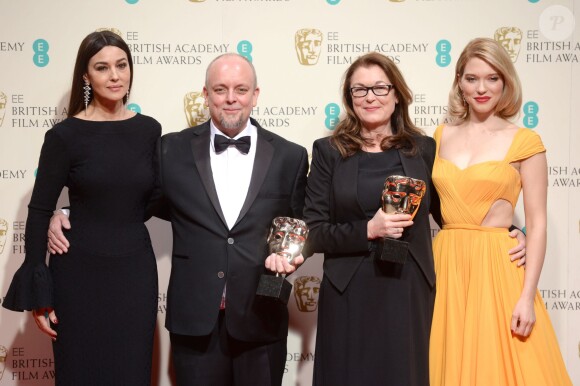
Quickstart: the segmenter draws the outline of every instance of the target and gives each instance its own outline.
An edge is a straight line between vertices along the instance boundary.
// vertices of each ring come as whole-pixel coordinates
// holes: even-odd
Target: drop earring
[[[461,97],[463,102],[463,106],[466,107],[467,105],[467,103],[463,92],[460,88],[459,90],[459,94]]]
[[[86,82],[85,80],[85,86],[83,87],[84,93],[84,98],[85,112],[85,116],[87,111],[87,110],[90,99],[91,87],[87,80]]]

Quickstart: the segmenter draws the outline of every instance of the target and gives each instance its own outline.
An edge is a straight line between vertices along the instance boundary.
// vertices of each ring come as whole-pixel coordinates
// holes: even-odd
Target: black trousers
[[[189,336],[170,333],[174,369],[178,386],[202,385],[207,386],[281,386],[286,360],[286,339],[273,342],[248,342],[236,340],[228,334],[225,323],[225,311],[221,310],[219,314],[218,320],[211,334],[207,336]]]

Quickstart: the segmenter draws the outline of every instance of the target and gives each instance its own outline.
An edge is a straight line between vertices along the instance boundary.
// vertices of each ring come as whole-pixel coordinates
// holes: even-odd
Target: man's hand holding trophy
[[[273,272],[277,272],[275,276],[270,274],[263,274],[260,278],[256,294],[263,297],[278,300],[285,304],[287,304],[293,286],[285,279],[285,275],[294,272],[296,268],[305,261],[301,253],[308,235],[308,227],[304,221],[288,217],[276,217],[272,222],[269,235],[267,241],[270,254],[265,263],[266,268]]]

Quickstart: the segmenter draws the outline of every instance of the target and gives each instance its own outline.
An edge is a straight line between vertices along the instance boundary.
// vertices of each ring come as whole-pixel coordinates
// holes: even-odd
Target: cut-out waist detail
[[[489,232],[495,232],[497,233],[508,232],[508,229],[504,227],[496,227],[482,226],[473,224],[469,224],[447,224],[443,225],[443,230],[452,230],[456,229],[469,230],[475,230]]]

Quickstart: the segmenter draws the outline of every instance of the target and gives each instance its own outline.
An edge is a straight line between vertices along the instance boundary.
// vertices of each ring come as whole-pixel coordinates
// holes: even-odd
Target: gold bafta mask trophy
[[[295,49],[297,54],[298,60],[301,65],[316,65],[319,59],[322,47],[323,35],[321,31],[317,29],[307,28],[298,30],[295,34]]]
[[[294,281],[294,293],[297,307],[300,312],[313,312],[317,310],[321,280],[318,276],[299,276]]]
[[[7,350],[6,347],[0,345],[0,380],[2,380],[6,365],[7,354]]]
[[[269,235],[267,241],[270,254],[275,253],[285,257],[290,264],[294,258],[300,255],[308,235],[309,230],[305,222],[301,220],[288,217],[276,217],[272,222]],[[285,304],[288,302],[292,288],[292,284],[287,281],[284,276],[279,275],[263,274],[260,278],[256,294],[263,297],[277,300]]]
[[[1,90],[0,92],[0,126],[1,128],[4,118],[6,109],[7,101],[7,97]]]
[[[205,98],[201,92],[187,92],[184,97],[184,109],[188,124],[191,127],[199,125],[209,120],[209,112],[205,105]]]
[[[496,30],[494,34],[494,39],[500,44],[501,44],[508,53],[512,62],[515,63],[517,60],[520,51],[521,45],[523,38],[523,34],[521,30],[517,27],[501,27]]]
[[[382,209],[385,213],[392,214],[409,214],[414,217],[419,207],[421,200],[424,195],[426,189],[426,185],[424,181],[404,176],[393,175],[388,177],[385,182],[382,197]],[[408,253],[408,242],[396,239],[386,237],[378,240],[378,246],[376,256],[378,260],[405,264]]]
[[[108,31],[112,32],[121,37],[123,36],[122,32],[118,28],[112,27],[102,27],[104,28],[99,28],[95,30],[95,32]]]
[[[8,225],[7,221],[1,218],[0,219],[0,253],[2,253],[6,244],[7,238],[8,229]]]

